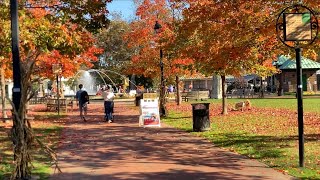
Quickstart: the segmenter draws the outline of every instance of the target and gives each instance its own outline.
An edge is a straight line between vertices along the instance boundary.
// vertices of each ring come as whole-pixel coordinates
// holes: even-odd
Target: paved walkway
[[[231,152],[226,151],[214,146],[212,143],[184,132],[164,126],[160,128],[144,128],[138,127],[138,108],[126,104],[122,104],[117,102],[115,106],[115,110],[116,122],[110,124],[103,122],[102,103],[98,104],[93,103],[89,105],[89,115],[88,122],[81,122],[77,112],[65,119],[67,122],[62,134],[63,138],[58,151],[60,166],[63,172],[59,174],[53,174],[51,180],[69,180],[73,179],[86,180],[138,180],[142,179],[159,180],[187,180],[224,179],[265,180],[270,179],[281,180],[294,179],[290,177],[267,167],[263,164]]]

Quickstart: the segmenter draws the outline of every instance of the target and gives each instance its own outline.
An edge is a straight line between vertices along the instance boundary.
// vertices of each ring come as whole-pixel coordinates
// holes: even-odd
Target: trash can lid
[[[194,103],[196,104],[191,104],[194,109],[204,109],[208,108],[210,103]]]
[[[192,103],[191,105],[193,106],[201,104],[206,105],[211,103]]]

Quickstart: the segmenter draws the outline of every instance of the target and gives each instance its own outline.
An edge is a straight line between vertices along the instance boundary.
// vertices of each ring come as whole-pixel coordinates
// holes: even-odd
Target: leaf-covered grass
[[[47,145],[51,148],[56,148],[59,141],[60,134],[62,130],[62,126],[52,125],[54,124],[47,126],[49,125],[37,126],[37,127],[33,129],[35,134],[36,134],[36,137],[40,139],[40,141]],[[51,161],[47,154],[45,154],[41,148],[37,144],[35,152],[36,154],[34,158],[35,158],[34,164],[32,164],[36,167],[34,168],[32,174],[40,176],[41,179],[45,179],[48,178],[51,173],[52,170],[51,165],[52,167]]]
[[[297,110],[297,99],[293,98],[269,98],[261,99],[257,98],[259,99],[249,99],[255,107],[262,107],[279,108],[283,108],[293,110]],[[304,98],[303,100],[303,104],[304,112],[313,112],[320,113],[320,99],[318,98]],[[243,101],[246,99],[242,99],[232,98],[231,99],[227,99],[227,103],[229,104],[233,104],[236,102]],[[210,99],[208,102],[217,104],[221,104],[223,100]]]
[[[8,137],[8,133],[11,127],[11,123],[3,124],[5,123],[0,123],[0,144],[1,142],[0,151],[0,180],[7,179],[10,175],[12,171],[13,165],[13,154],[12,143]],[[32,124],[34,135],[42,141],[45,144],[54,149],[57,144],[60,134],[62,128],[58,125],[50,122],[56,117],[49,115],[49,121],[47,118],[46,120],[42,119],[40,120],[36,117]],[[52,169],[51,167],[50,160],[37,143],[38,142],[34,142],[33,154],[34,156],[32,175],[37,177],[41,179],[47,179],[51,173]]]
[[[228,104],[229,114],[225,116],[221,115],[221,100],[210,100],[205,102],[211,102],[210,107],[211,130],[206,132],[192,132],[192,111],[190,103],[183,103],[180,107],[172,103],[168,104],[170,114],[168,118],[164,119],[165,123],[177,128],[190,132],[198,136],[201,136],[211,141],[216,145],[247,156],[251,158],[255,158],[280,171],[286,172],[293,176],[304,179],[320,179],[320,153],[319,149],[320,145],[320,99],[304,99],[304,127],[305,141],[304,145],[305,149],[305,168],[299,168],[298,141],[298,134],[296,106],[296,99],[250,99],[253,107],[252,110],[243,112],[237,111],[231,111],[235,102],[243,101],[243,99],[228,99]]]
[[[1,143],[0,150],[0,180],[3,180],[5,176],[9,176],[11,170],[11,166],[10,161],[11,163],[13,159],[11,151],[11,144],[9,141],[8,135],[7,134],[7,130],[4,126],[0,126],[0,145]]]

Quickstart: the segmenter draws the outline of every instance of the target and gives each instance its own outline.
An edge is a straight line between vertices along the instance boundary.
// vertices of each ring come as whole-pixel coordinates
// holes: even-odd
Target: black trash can
[[[283,93],[283,89],[278,88],[278,96],[283,96],[284,92]]]
[[[206,131],[210,130],[210,126],[209,111],[209,104],[211,103],[197,103],[193,104],[190,105],[192,105],[193,123],[193,131],[198,132]]]
[[[140,106],[140,100],[143,99],[143,95],[141,92],[140,94],[136,94],[135,99],[135,104],[136,106]]]

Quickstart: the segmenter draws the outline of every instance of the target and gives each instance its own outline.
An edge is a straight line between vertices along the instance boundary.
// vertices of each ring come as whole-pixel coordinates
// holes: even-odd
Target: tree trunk
[[[136,84],[135,79],[135,75],[134,73],[131,77],[130,84],[129,82],[129,87],[130,89],[128,90],[136,90],[137,88],[135,84]]]
[[[0,70],[1,72],[0,71],[1,77],[1,93],[0,97],[1,95],[2,107],[2,118],[5,118],[3,119],[7,118],[6,107],[6,99],[5,84],[4,70],[1,66]]]
[[[278,96],[282,96],[283,94],[283,73],[280,74],[278,74],[279,80],[279,81]]]
[[[14,171],[13,171],[11,179],[29,179],[31,176],[31,169],[30,164],[32,160],[31,155],[31,149],[33,140],[33,136],[32,136],[30,123],[27,123],[24,117],[21,113],[21,112],[14,118],[13,122],[13,126],[11,130],[11,134],[14,147],[14,160],[15,164]],[[25,108],[20,108],[23,109]]]
[[[181,103],[180,89],[179,84],[180,81],[178,76],[176,76],[176,97],[177,95],[176,101],[177,105],[180,105]]]
[[[159,106],[160,104],[159,110],[161,118],[162,117],[167,117],[168,115],[168,111],[166,105],[166,101],[165,97],[166,93],[166,87],[165,89],[164,79],[161,84],[160,91],[160,95],[159,99],[160,101]]]
[[[213,80],[211,93],[210,94],[210,98],[217,99],[221,99],[222,97],[222,85],[221,76],[214,74],[212,80]]]
[[[223,115],[227,115],[228,113],[227,108],[227,104],[226,91],[225,84],[226,78],[225,80],[225,75],[223,75],[221,76],[222,84],[222,113]]]
[[[20,70],[21,68],[21,98],[20,105],[18,110],[16,110],[14,104],[12,104],[13,112],[13,126],[11,130],[11,137],[14,147],[13,152],[14,150],[14,162],[15,166],[12,173],[11,178],[12,180],[21,179],[31,179],[31,168],[32,155],[31,157],[32,144],[34,139],[32,131],[31,125],[26,118],[26,105],[29,99],[29,96],[31,92],[31,82],[30,78],[33,67],[33,62],[26,62],[26,64],[21,63]]]
[[[260,98],[264,98],[264,90],[263,83],[263,79],[261,76],[260,85]]]

